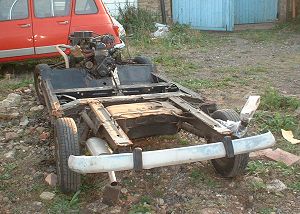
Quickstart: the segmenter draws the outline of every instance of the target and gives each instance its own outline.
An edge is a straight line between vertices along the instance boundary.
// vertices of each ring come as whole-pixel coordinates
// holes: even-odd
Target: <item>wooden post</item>
[[[288,0],[280,0],[279,3],[279,21],[282,22],[286,22],[287,20],[287,13],[288,7],[287,9]]]
[[[292,0],[292,18],[295,19],[296,17],[296,0]]]

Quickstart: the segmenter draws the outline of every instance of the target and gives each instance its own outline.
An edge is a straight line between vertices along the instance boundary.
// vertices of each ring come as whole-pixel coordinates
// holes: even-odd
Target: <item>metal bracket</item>
[[[142,150],[141,148],[135,148],[133,151],[133,165],[134,165],[133,169],[138,172],[143,170],[143,165]]]
[[[224,147],[226,152],[226,157],[229,158],[233,158],[234,156],[234,150],[231,137],[227,136],[225,136],[222,142],[223,142]]]

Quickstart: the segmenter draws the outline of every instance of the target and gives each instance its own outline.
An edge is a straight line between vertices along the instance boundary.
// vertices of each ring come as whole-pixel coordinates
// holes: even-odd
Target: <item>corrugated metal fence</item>
[[[255,23],[272,22],[277,19],[278,4],[278,0],[235,0],[234,6],[234,13],[235,11],[234,20],[235,24],[244,24]]]
[[[226,30],[231,31],[233,28],[233,8],[234,10],[233,0],[177,0],[173,0],[173,19],[178,22],[182,24],[190,24],[192,27],[205,30]]]
[[[173,20],[178,22],[182,24],[188,24],[195,28],[206,30],[215,30],[232,31],[234,27],[234,24],[246,24],[255,23],[272,22],[277,19],[278,7],[278,0],[173,0]]]

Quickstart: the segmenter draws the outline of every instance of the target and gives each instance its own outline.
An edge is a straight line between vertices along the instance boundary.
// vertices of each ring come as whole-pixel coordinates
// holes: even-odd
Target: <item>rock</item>
[[[40,198],[44,200],[52,200],[55,196],[55,194],[51,192],[43,192],[42,194],[41,192]]]
[[[221,211],[215,208],[205,208],[200,210],[200,214],[219,214],[220,212]]]
[[[0,112],[0,120],[10,120],[14,119],[19,118],[20,114],[19,112],[14,112],[10,113],[4,112]]]
[[[18,94],[12,93],[8,95],[7,98],[0,102],[0,107],[1,109],[5,108],[9,108],[18,106],[20,104],[21,100],[21,96]]]
[[[24,89],[24,93],[31,93],[32,91],[32,90],[28,88],[29,89]]]
[[[4,154],[4,157],[8,159],[13,159],[15,154],[15,150],[12,150]]]
[[[7,141],[15,139],[18,137],[18,134],[14,132],[7,132],[5,135],[5,140]]]
[[[32,203],[34,210],[39,211],[41,210],[43,206],[42,202],[36,201],[35,201]]]
[[[128,192],[129,191],[125,188],[122,188],[121,191],[122,194],[127,194]]]
[[[103,211],[108,208],[108,205],[104,204],[103,204],[101,200],[97,200],[99,201],[96,201],[92,203],[87,205],[86,208],[86,212],[83,213],[108,213]]]
[[[262,179],[258,177],[252,176],[248,176],[250,177],[246,177],[245,180],[246,182],[257,183],[264,183],[263,179]]]
[[[20,121],[20,126],[27,126],[29,122],[29,121],[28,117],[24,116],[23,116]]]
[[[164,200],[162,198],[158,198],[157,201],[158,205],[160,205],[160,206],[164,205]]]
[[[274,179],[276,180],[273,180],[267,184],[266,188],[268,191],[275,192],[280,192],[286,189],[287,189],[287,187],[283,182],[278,179]]]
[[[39,137],[40,140],[43,141],[47,140],[49,138],[50,134],[49,132],[42,132]]]
[[[57,175],[53,173],[50,173],[50,175],[49,173],[45,179],[46,183],[52,187],[55,187],[57,183]]]
[[[40,111],[44,109],[44,106],[42,105],[38,105],[40,106],[35,106],[30,108],[30,112],[35,112]]]
[[[40,132],[40,134],[44,132],[45,128],[43,127],[38,127],[35,129],[39,134]]]

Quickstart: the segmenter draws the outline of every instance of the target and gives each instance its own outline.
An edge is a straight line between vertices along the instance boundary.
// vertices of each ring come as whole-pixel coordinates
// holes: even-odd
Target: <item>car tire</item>
[[[57,168],[57,172],[58,184],[62,192],[66,193],[71,192],[75,192],[79,190],[81,183],[81,178],[79,174],[70,170],[68,166],[68,159],[70,155],[80,155],[80,147],[78,139],[78,135],[77,128],[75,122],[72,118],[60,118],[56,120],[54,129],[55,137],[56,162]]]
[[[249,153],[248,153],[236,155],[232,158],[223,158],[211,160],[213,166],[217,173],[224,177],[230,178],[235,177],[242,174],[245,170],[247,166],[249,159]],[[235,111],[231,109],[226,109],[222,110],[218,110],[214,112],[211,116],[215,119],[218,119],[226,121],[228,120],[237,122],[241,120],[240,119],[239,114]],[[211,143],[217,141],[215,140],[211,140]]]
[[[48,65],[44,64],[40,64],[36,66],[34,72],[34,84],[36,92],[38,99],[38,100],[42,105],[46,105],[45,98],[42,91],[41,84],[42,79],[41,78],[41,73],[40,73],[42,69],[50,69],[50,67]]]

